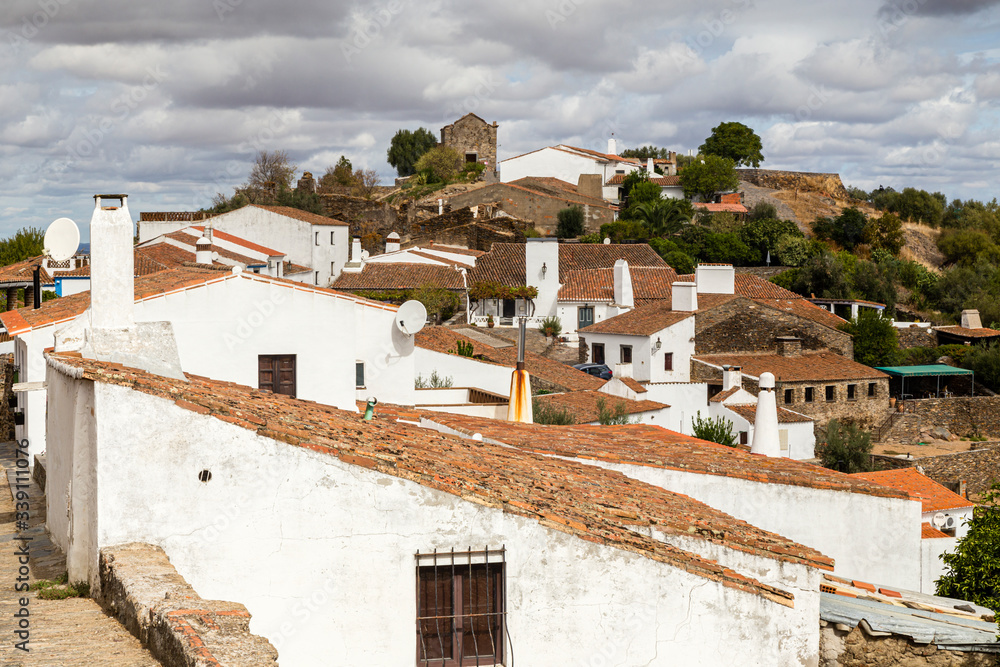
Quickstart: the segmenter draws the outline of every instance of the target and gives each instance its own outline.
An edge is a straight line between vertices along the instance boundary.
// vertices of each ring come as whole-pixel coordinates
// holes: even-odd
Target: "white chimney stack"
[[[740,388],[742,385],[742,372],[740,366],[733,366],[727,365],[723,367],[723,392],[733,388]]]
[[[200,264],[209,265],[213,264],[212,253],[212,247],[211,242],[208,237],[207,229],[205,235],[199,238],[196,243],[196,263]]]
[[[647,174],[651,179],[655,174],[655,170],[654,159],[650,156],[647,160]]]
[[[961,314],[961,327],[965,328],[974,329],[982,328],[981,317],[979,311],[976,309],[971,309],[967,310],[963,310]]]
[[[128,195],[94,195],[95,207],[91,222],[91,327],[97,329],[124,330],[134,326],[133,306],[134,302],[134,280],[133,227],[126,200]],[[104,200],[118,200],[118,206],[103,206]]]
[[[620,259],[615,262],[613,270],[614,280],[614,292],[615,306],[630,308],[634,307],[634,299],[633,286],[628,265],[624,259]]]
[[[733,265],[723,264],[699,264],[696,269],[696,283],[700,294],[727,294],[731,295],[735,293],[735,271]]]
[[[390,253],[395,252],[400,250],[400,237],[398,233],[392,232],[387,236],[385,252]]]
[[[763,372],[759,380],[759,390],[754,427],[754,434],[750,453],[774,457],[781,457],[781,448],[777,415],[777,407],[775,391],[775,380],[774,375],[768,372]]]
[[[698,291],[696,283],[677,282],[672,284],[672,310],[679,312],[693,312],[698,310]]]
[[[444,205],[443,198],[439,198],[438,201],[438,213],[439,215],[443,215],[444,211]]]
[[[352,242],[350,263],[359,264],[362,262],[362,248],[361,241],[359,237],[354,237]]]
[[[618,155],[617,150],[617,146],[615,138],[611,137],[608,141],[608,154],[616,156]]]

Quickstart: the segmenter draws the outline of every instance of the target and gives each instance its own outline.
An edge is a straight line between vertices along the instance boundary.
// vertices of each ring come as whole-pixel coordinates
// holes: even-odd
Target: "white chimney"
[[[359,237],[354,237],[352,242],[350,263],[359,264],[362,262],[362,248],[361,241]]]
[[[630,308],[634,307],[634,301],[633,286],[628,265],[624,259],[620,259],[615,262],[613,270],[614,280],[614,293],[615,305]]]
[[[210,265],[213,263],[212,258],[212,247],[211,242],[208,237],[208,232],[207,229],[205,235],[199,238],[196,243],[196,263],[201,264]]]
[[[633,378],[633,363],[629,362],[630,363],[616,363],[614,369],[613,376],[617,378]]]
[[[398,233],[392,232],[387,236],[385,252],[390,253],[395,252],[400,250],[400,237]]]
[[[696,283],[677,282],[672,284],[672,310],[680,312],[693,312],[698,310],[698,291]]]
[[[965,328],[974,329],[982,328],[980,313],[977,309],[970,309],[968,310],[963,310],[961,316],[961,327]]]
[[[91,241],[91,327],[95,329],[106,329],[123,330],[134,326],[133,306],[134,302],[134,267],[132,222],[127,206],[127,195],[94,195],[95,207],[90,225]],[[119,199],[120,206],[102,206],[104,199]]]
[[[742,385],[742,372],[740,366],[733,366],[727,365],[723,367],[723,392],[733,388],[740,388]]]
[[[750,453],[774,457],[781,457],[781,448],[777,415],[777,410],[774,375],[768,372],[763,372],[759,380],[759,390],[754,427],[754,434]]]
[[[617,146],[615,138],[611,137],[608,141],[608,154],[618,156],[617,150]]]
[[[733,265],[723,264],[699,264],[696,269],[696,281],[698,294],[735,294],[735,273]]]
[[[651,179],[655,174],[655,170],[654,159],[650,156],[647,160],[647,174]]]
[[[438,213],[439,215],[443,215],[444,211],[444,207],[443,198],[439,198],[438,201]]]

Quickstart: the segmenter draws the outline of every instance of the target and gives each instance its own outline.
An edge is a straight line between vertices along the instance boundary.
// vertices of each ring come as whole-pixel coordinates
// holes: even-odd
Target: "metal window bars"
[[[505,567],[506,548],[473,551],[471,547],[465,551],[432,552],[415,554],[416,566],[417,610],[416,629],[418,637],[417,654],[418,665],[439,665],[443,667],[463,667],[469,665],[488,667],[502,664],[506,630]]]

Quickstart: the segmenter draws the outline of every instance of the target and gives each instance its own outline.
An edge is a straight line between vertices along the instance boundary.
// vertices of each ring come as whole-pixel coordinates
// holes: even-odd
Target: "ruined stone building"
[[[488,172],[497,173],[497,134],[498,126],[497,122],[489,123],[473,113],[469,113],[453,123],[441,128],[441,144],[452,148],[459,152],[467,163],[473,163],[477,162],[485,165]]]

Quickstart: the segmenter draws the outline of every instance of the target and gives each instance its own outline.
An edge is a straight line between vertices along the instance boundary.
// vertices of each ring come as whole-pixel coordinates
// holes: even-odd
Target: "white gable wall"
[[[548,147],[537,151],[502,161],[500,175],[501,182],[506,183],[528,177],[553,177],[577,185],[580,174],[604,174],[604,168],[597,159],[582,156]]]
[[[205,598],[233,600],[245,604],[252,615],[251,632],[265,636],[278,648],[282,663],[306,666],[412,664],[415,652],[415,553],[441,550],[506,546],[507,624],[512,651],[521,667],[590,664],[596,655],[611,664],[684,665],[756,664],[786,666],[818,662],[817,594],[798,593],[793,609],[617,548],[585,541],[528,519],[298,447],[276,442],[212,417],[194,414],[162,399],[120,387],[73,380],[54,370],[50,377],[54,408],[90,423],[60,430],[52,446],[62,454],[53,461],[50,515],[65,515],[67,492],[74,508],[66,524],[54,524],[53,539],[69,552],[70,579],[89,579],[96,589],[97,548],[139,540],[162,546],[181,575]],[[79,452],[72,486],[61,463],[72,459]],[[197,479],[203,468],[213,472],[208,484]],[[90,402],[97,417],[79,408]]]
[[[621,347],[632,346],[633,377],[640,382],[688,382],[690,378],[690,358],[694,353],[694,317],[689,317],[650,336],[631,336],[618,334],[594,333],[582,333],[589,347],[587,360],[593,363],[593,344],[605,344],[605,363],[612,368],[621,361]],[[672,366],[673,370],[666,371],[664,357],[667,353],[673,353]],[[653,351],[657,340],[661,343],[660,350]]]

